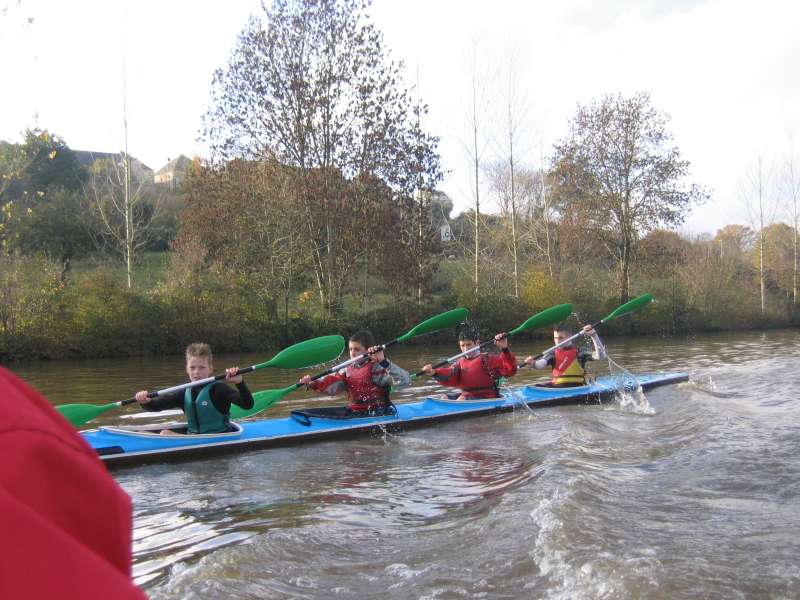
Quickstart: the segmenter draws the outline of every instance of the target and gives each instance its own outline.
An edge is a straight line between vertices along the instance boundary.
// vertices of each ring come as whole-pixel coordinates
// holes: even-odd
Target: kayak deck
[[[396,414],[347,418],[328,418],[315,416],[310,419],[297,419],[289,417],[231,423],[237,430],[218,434],[160,435],[163,429],[185,427],[185,423],[177,423],[120,427],[104,427],[81,432],[108,467],[128,466],[152,462],[200,457],[216,453],[276,446],[284,446],[337,437],[347,436],[379,429],[413,428],[448,420],[510,411],[523,403],[532,408],[574,404],[597,404],[612,397],[618,392],[619,380],[612,377],[601,377],[589,385],[566,388],[552,388],[529,385],[512,389],[499,398],[470,401],[463,401],[429,397],[419,401],[396,405]],[[689,380],[686,373],[666,374],[638,375],[637,379],[643,390]]]

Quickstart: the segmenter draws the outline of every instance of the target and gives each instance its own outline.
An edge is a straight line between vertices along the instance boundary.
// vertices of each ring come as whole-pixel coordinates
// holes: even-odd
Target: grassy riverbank
[[[273,348],[311,337],[336,333],[348,334],[360,328],[370,328],[379,339],[390,339],[426,317],[457,306],[465,306],[471,310],[471,319],[485,335],[513,328],[537,311],[559,302],[572,302],[581,323],[597,320],[620,303],[611,292],[613,288],[600,272],[575,280],[571,288],[528,285],[519,299],[498,291],[498,287],[485,289],[476,297],[465,283],[466,263],[444,260],[433,281],[428,299],[422,304],[396,301],[378,277],[369,278],[352,290],[337,315],[322,315],[310,289],[291,293],[282,306],[273,299],[265,301],[245,277],[226,278],[210,272],[191,282],[176,282],[166,253],[149,253],[136,267],[133,289],[127,289],[124,270],[115,263],[84,262],[75,265],[66,280],[61,280],[57,266],[43,259],[18,259],[11,278],[7,264],[0,311],[4,326],[0,332],[0,360],[42,359],[177,354],[191,341],[207,340],[220,352],[242,352]],[[603,335],[688,333],[732,329],[751,329],[798,326],[798,314],[789,304],[773,301],[767,314],[761,315],[756,297],[748,297],[734,290],[719,290],[716,305],[704,306],[672,278],[666,280],[650,277],[637,286],[637,294],[646,291],[655,294],[657,302],[629,318],[605,325]],[[440,333],[441,341],[452,339],[453,332]],[[549,335],[544,331],[528,335]]]

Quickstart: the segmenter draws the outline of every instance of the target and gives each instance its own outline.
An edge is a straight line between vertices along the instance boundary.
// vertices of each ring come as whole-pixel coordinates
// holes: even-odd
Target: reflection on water
[[[593,598],[800,597],[796,533],[800,525],[800,427],[797,420],[800,347],[796,330],[702,336],[689,339],[645,338],[606,340],[611,357],[628,372],[687,370],[692,375],[689,383],[660,388],[606,405],[525,410],[401,433],[381,433],[349,440],[251,452],[204,461],[136,468],[114,473],[134,501],[134,576],[152,598],[285,598],[380,597],[421,598]],[[57,402],[106,402],[127,397],[137,389],[172,385],[181,381],[181,358],[164,360],[144,359],[14,365],[15,370]],[[410,370],[456,352],[453,347],[402,346],[391,358]],[[303,372],[263,370],[247,378],[253,389],[286,387]],[[300,406],[330,404],[330,399],[299,392],[288,396],[269,412],[278,416]],[[396,403],[444,391],[428,379],[394,395]],[[266,354],[216,357],[216,365],[260,363]],[[105,413],[100,422],[113,423],[141,413],[128,409]],[[518,355],[535,354],[548,342],[515,343]],[[509,384],[532,383],[543,374],[523,369]],[[609,372],[606,364],[591,364],[594,373]]]

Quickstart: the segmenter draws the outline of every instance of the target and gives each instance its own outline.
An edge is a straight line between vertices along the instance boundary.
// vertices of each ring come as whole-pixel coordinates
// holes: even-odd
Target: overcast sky
[[[431,106],[426,127],[441,137],[442,164],[449,173],[442,186],[460,208],[469,204],[469,178],[463,146],[468,78],[467,57],[472,47],[479,50],[489,90],[497,90],[496,75],[507,70],[511,55],[516,57],[518,88],[529,99],[527,159],[536,164],[550,153],[553,142],[563,136],[574,109],[610,93],[650,92],[654,107],[671,116],[670,128],[684,157],[692,163],[691,179],[712,190],[712,202],[694,210],[682,231],[688,233],[713,232],[727,223],[747,223],[741,198],[742,178],[761,154],[774,174],[790,150],[790,134],[800,136],[800,3],[791,1],[675,0],[558,1],[376,0],[370,12],[394,59],[405,61],[409,83],[418,85],[422,99]],[[179,154],[204,154],[203,147],[196,140],[202,114],[207,110],[212,71],[224,65],[250,13],[261,14],[260,1],[145,0],[123,3],[113,0],[0,0],[0,63],[3,83],[0,95],[0,139],[19,141],[22,130],[36,125],[61,135],[74,150],[117,151],[123,147],[122,114],[122,67],[125,54],[129,152],[155,170]],[[795,141],[795,155],[800,160],[800,142]],[[489,144],[486,158],[496,150]]]

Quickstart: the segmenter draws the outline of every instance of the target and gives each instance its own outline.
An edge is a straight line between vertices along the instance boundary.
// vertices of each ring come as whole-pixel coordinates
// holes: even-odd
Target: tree
[[[25,210],[15,225],[18,237],[17,243],[19,248],[26,253],[42,252],[47,256],[61,265],[61,279],[65,280],[70,269],[72,259],[91,253],[95,249],[88,228],[88,220],[84,215],[85,203],[81,193],[58,187],[50,187],[47,192],[24,201]]]
[[[655,275],[667,276],[673,273],[678,267],[686,264],[690,251],[691,244],[677,233],[672,231],[657,229],[653,229],[640,242],[640,253],[643,268]]]
[[[794,229],[787,224],[778,222],[768,225],[763,232],[764,245],[765,287],[774,291],[778,291],[793,303],[793,247]]]
[[[182,216],[180,231],[174,245],[176,252],[173,263],[176,285],[193,288],[203,273],[211,269],[234,286],[239,279],[256,292],[268,316],[278,322],[279,308],[283,310],[284,323],[288,324],[289,296],[299,289],[308,266],[307,253],[301,251],[298,207],[287,198],[286,189],[291,177],[290,170],[274,163],[235,160],[220,168],[200,167],[193,169],[185,183],[185,198],[187,207]]]
[[[732,224],[724,227],[717,231],[714,240],[720,247],[720,252],[734,253],[741,258],[746,253],[751,251],[754,247],[755,233],[751,228],[742,225]]]
[[[525,130],[524,126],[529,108],[525,94],[520,92],[517,82],[519,78],[516,68],[516,62],[513,57],[509,59],[506,81],[501,87],[502,105],[503,140],[497,144],[500,154],[500,158],[490,171],[490,179],[493,190],[498,196],[502,214],[507,218],[509,225],[508,243],[511,259],[513,290],[514,297],[520,298],[520,278],[521,274],[520,257],[522,250],[522,238],[519,220],[519,210],[525,192],[531,192],[530,188],[522,189],[524,184],[533,182],[532,169],[524,165],[525,153],[522,141]]]
[[[435,186],[442,180],[442,174],[435,148],[437,140],[423,130],[422,119],[427,112],[427,107],[418,99],[413,111],[416,120],[409,133],[408,147],[413,151],[412,169],[415,188],[410,208],[400,213],[409,216],[408,225],[412,232],[411,253],[414,268],[411,279],[414,283],[417,291],[417,305],[421,306],[431,279],[438,268],[438,260],[441,249],[441,237],[436,225],[438,220],[432,212],[437,208],[434,202]]]
[[[32,347],[40,344],[39,340],[46,340],[49,333],[62,328],[60,305],[60,300],[65,286],[58,276],[58,268],[42,256],[30,257],[0,255],[0,342],[9,346],[24,338]]]
[[[775,210],[773,199],[770,194],[771,180],[769,171],[764,164],[763,156],[759,155],[755,163],[744,175],[741,191],[742,200],[748,212],[748,217],[756,232],[757,250],[757,263],[759,275],[759,289],[760,305],[762,316],[766,311],[766,265],[765,260],[766,228],[773,223]]]
[[[651,106],[649,93],[639,93],[628,99],[620,95],[607,96],[587,106],[579,106],[571,120],[569,135],[556,144],[552,165],[555,191],[566,212],[574,212],[590,234],[600,239],[616,264],[620,301],[629,299],[631,269],[640,237],[656,227],[673,227],[682,223],[691,205],[705,200],[708,194],[698,185],[684,183],[689,171],[689,162],[681,159],[679,148],[671,145],[672,137],[667,128],[668,117]]]
[[[380,33],[363,18],[368,4],[352,0],[278,0],[265,9],[265,19],[252,18],[240,36],[228,66],[215,74],[212,92],[212,108],[206,116],[204,133],[217,160],[270,160],[292,168],[293,181],[288,191],[303,213],[300,222],[310,253],[321,304],[330,312],[339,306],[346,273],[369,241],[369,227],[353,230],[364,209],[368,224],[371,211],[380,209],[380,199],[353,196],[354,188],[342,184],[363,176],[380,178],[396,194],[411,196],[415,187],[434,188],[438,170],[437,140],[428,134],[421,139],[411,134],[415,120],[408,90],[401,85],[401,65],[388,59]],[[431,158],[419,173],[414,144],[422,143]]]
[[[20,180],[26,161],[23,153],[18,145],[4,141],[0,141],[0,255],[11,251],[10,226],[13,215],[13,202],[12,195],[16,198],[17,194],[12,192]]]
[[[748,317],[757,310],[757,305],[751,302],[751,296],[743,294],[744,289],[751,284],[752,270],[748,262],[748,257],[752,247],[753,232],[748,228],[737,225],[731,225],[720,230],[713,239],[696,239],[686,251],[687,262],[678,268],[679,278],[686,292],[688,304],[701,316],[705,328],[726,329],[747,324]]]
[[[434,208],[433,193],[428,190],[419,190],[415,197],[397,199],[397,206],[387,215],[388,221],[383,226],[393,233],[387,239],[387,251],[392,257],[390,271],[382,273],[384,281],[398,303],[407,300],[413,293],[413,301],[420,307],[429,295],[430,280],[438,268],[441,248],[440,233],[432,212]]]
[[[65,278],[73,257],[91,250],[92,246],[84,215],[80,191],[87,174],[63,139],[47,130],[29,129],[25,131],[23,144],[18,145],[3,143],[0,147],[0,170],[2,177],[0,188],[0,239],[6,251],[17,250],[28,253],[42,252],[60,263],[62,267],[61,278]]]
[[[795,306],[798,302],[798,226],[800,223],[800,170],[797,164],[794,149],[793,138],[790,138],[790,145],[788,156],[786,160],[783,181],[784,193],[787,200],[788,210],[793,229],[793,239],[792,243],[793,253],[792,286],[792,299]]]
[[[530,263],[545,264],[549,276],[553,278],[552,255],[547,249],[549,239],[544,222],[545,213],[541,208],[541,173],[519,162],[512,167],[506,156],[491,164],[487,172],[490,188],[497,200],[501,218],[497,228],[485,231],[487,239],[494,237],[501,248],[497,256],[498,262],[508,273],[512,296],[519,298],[525,266]]]
[[[133,266],[139,253],[162,234],[161,228],[155,226],[162,218],[163,200],[162,191],[153,186],[148,186],[145,182],[132,179],[130,172],[130,156],[122,152],[118,157],[99,160],[92,165],[86,191],[89,201],[89,206],[96,222],[92,229],[97,245],[107,249],[121,258],[126,267],[127,288],[132,288],[132,278]]]
[[[475,296],[477,300],[481,283],[479,266],[482,252],[481,239],[481,207],[482,187],[480,177],[483,166],[483,158],[488,142],[485,136],[484,128],[489,102],[485,85],[482,76],[483,66],[480,62],[478,42],[474,39],[467,58],[467,72],[469,87],[469,98],[466,108],[466,119],[468,127],[469,139],[465,144],[469,158],[472,182],[470,186],[470,194],[474,209],[464,214],[472,219],[473,229],[472,235],[474,244],[473,255],[473,287]]]
[[[25,132],[22,150],[26,163],[22,173],[23,191],[32,194],[45,190],[53,185],[70,191],[79,191],[87,177],[86,171],[79,163],[75,155],[62,138],[45,130],[41,130],[37,128]]]

